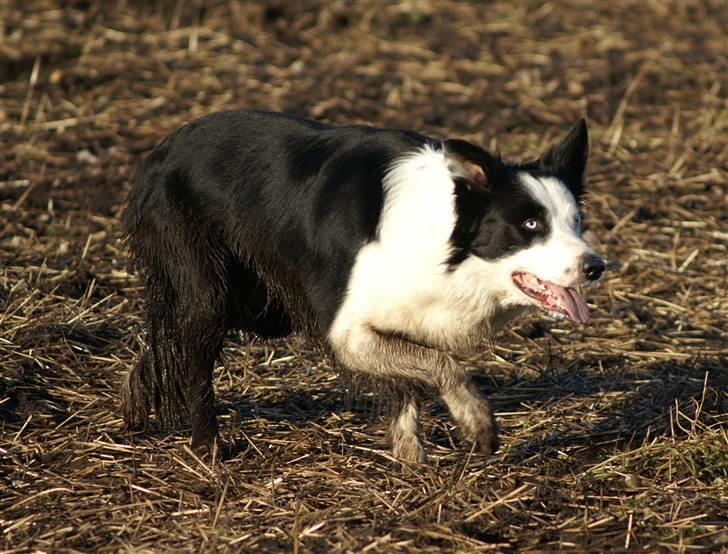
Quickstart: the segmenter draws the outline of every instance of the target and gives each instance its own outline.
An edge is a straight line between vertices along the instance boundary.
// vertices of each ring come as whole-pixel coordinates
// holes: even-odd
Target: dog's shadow
[[[366,425],[375,421],[366,410],[351,409],[351,402],[345,390],[334,385],[333,390],[325,390],[305,387],[285,390],[268,398],[254,399],[230,390],[217,396],[217,412],[221,419],[221,427],[228,428],[222,433],[226,444],[225,456],[234,458],[248,450],[252,442],[258,442],[253,436],[258,435],[263,443],[278,439],[285,440],[294,435],[307,436],[320,430],[328,429],[328,433],[324,433],[328,446],[321,448],[334,448],[338,450],[346,450],[347,446],[356,443],[350,428]],[[337,425],[336,430],[331,425]]]
[[[543,425],[533,425],[538,429],[533,435],[511,446],[505,456],[506,463],[519,464],[535,459],[539,463],[558,458],[564,449],[578,450],[582,458],[600,459],[615,449],[641,445],[647,437],[686,435],[702,425],[714,425],[727,408],[723,392],[728,386],[728,377],[720,360],[702,359],[692,363],[678,363],[674,361],[658,361],[638,371],[624,369],[598,373],[589,372],[585,368],[559,372],[550,371],[534,379],[515,379],[498,384],[493,394],[496,413],[522,412],[530,407],[535,411],[529,419],[532,423],[541,418]],[[558,406],[562,402],[570,402],[565,407]]]
[[[536,458],[540,463],[559,456],[559,449],[570,448],[580,450],[596,458],[620,445],[639,444],[648,434],[652,436],[683,432],[695,416],[710,425],[714,416],[726,412],[725,401],[719,391],[728,389],[728,378],[719,360],[704,359],[694,363],[657,362],[637,372],[624,368],[595,374],[584,361],[581,366],[562,371],[548,371],[535,378],[497,379],[476,371],[474,377],[481,389],[491,397],[496,413],[522,412],[533,409],[533,416],[523,416],[531,420],[546,416],[554,420],[547,425],[537,426],[532,435],[521,441],[511,441],[505,455],[505,463],[518,464]],[[231,392],[219,398],[224,410],[233,415],[234,427],[245,431],[251,418],[259,418],[270,424],[296,428],[312,424],[323,428],[331,425],[332,414],[341,415],[343,437],[347,426],[387,425],[381,417],[387,413],[386,403],[349,396],[343,386],[336,386],[331,390],[322,391],[303,388],[286,391],[272,400],[254,401]],[[428,441],[446,450],[461,442],[452,438],[449,416],[441,403],[435,401],[428,409],[437,425],[426,430]],[[247,447],[242,441],[229,454],[235,455]],[[676,425],[675,417],[684,418],[683,425]],[[503,426],[502,435],[510,432],[508,426]],[[706,372],[710,378],[704,388]]]

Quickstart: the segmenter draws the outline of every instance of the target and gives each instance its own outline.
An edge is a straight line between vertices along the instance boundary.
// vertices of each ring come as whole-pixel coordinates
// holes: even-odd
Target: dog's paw
[[[426,451],[420,440],[416,437],[406,437],[394,442],[392,448],[392,452],[394,456],[399,462],[418,464],[426,464],[428,460]]]
[[[476,451],[484,455],[490,456],[496,453],[500,445],[500,444],[495,426],[491,425],[492,426],[484,426],[479,429],[475,437],[471,438],[471,440],[475,445]]]
[[[207,427],[194,428],[191,439],[191,449],[199,455],[210,455],[217,454],[219,449],[222,445],[217,430],[216,426],[205,426]]]
[[[472,415],[465,423],[463,433],[466,439],[475,446],[475,451],[488,456],[495,454],[499,447],[499,443],[497,427],[493,416],[489,408]]]

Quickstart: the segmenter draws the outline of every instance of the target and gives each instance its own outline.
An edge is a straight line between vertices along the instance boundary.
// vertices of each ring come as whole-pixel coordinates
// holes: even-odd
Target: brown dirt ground
[[[728,254],[728,11],[722,1],[566,2],[252,2],[68,2],[0,0],[0,548],[9,551],[241,551],[348,552],[721,550],[728,544],[727,258]],[[230,339],[215,379],[223,433],[234,449],[228,460],[199,461],[189,450],[187,434],[126,435],[117,413],[119,382],[141,348],[142,289],[128,266],[117,220],[134,166],[168,131],[201,114],[234,106],[283,110],[336,123],[364,122],[469,138],[518,160],[536,154],[584,112],[590,116],[593,142],[586,226],[615,267],[592,297],[595,318],[584,329],[534,316],[501,334],[465,363],[494,400],[502,428],[503,448],[487,462],[462,448],[440,404],[433,404],[424,424],[434,460],[431,467],[399,469],[387,455],[383,423],[350,405],[331,367],[298,338],[266,343]]]

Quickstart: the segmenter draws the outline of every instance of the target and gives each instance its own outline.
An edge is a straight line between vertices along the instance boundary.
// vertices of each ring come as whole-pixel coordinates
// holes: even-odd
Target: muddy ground
[[[68,2],[0,0],[0,548],[10,552],[211,551],[384,552],[726,550],[728,542],[727,258],[728,254],[728,13],[723,2],[417,2]],[[582,115],[588,115],[593,136],[585,226],[613,267],[590,299],[594,318],[583,328],[535,314],[484,343],[479,355],[462,361],[495,402],[504,446],[488,461],[464,448],[441,405],[432,403],[424,424],[433,462],[429,467],[399,468],[387,455],[385,425],[367,407],[373,399],[350,401],[329,363],[299,337],[266,343],[231,337],[216,376],[217,407],[231,454],[224,460],[200,460],[189,450],[187,432],[125,433],[117,411],[120,381],[143,346],[143,293],[119,237],[119,215],[135,165],[165,134],[200,114],[236,107],[282,110],[335,123],[361,122],[471,139],[516,160],[536,155]]]

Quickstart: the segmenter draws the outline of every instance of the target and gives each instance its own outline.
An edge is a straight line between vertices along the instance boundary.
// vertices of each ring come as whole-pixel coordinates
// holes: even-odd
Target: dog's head
[[[481,277],[489,280],[488,286],[503,307],[536,306],[558,317],[569,317],[577,323],[585,323],[589,316],[589,310],[581,290],[582,285],[600,279],[606,264],[581,237],[581,217],[579,206],[584,187],[584,175],[588,154],[588,134],[586,121],[580,120],[561,143],[554,146],[536,161],[514,165],[505,163],[475,145],[457,139],[445,141],[444,146],[449,168],[456,185],[455,189],[457,222],[451,238],[452,252],[450,263],[453,268],[461,263],[476,264]]]

